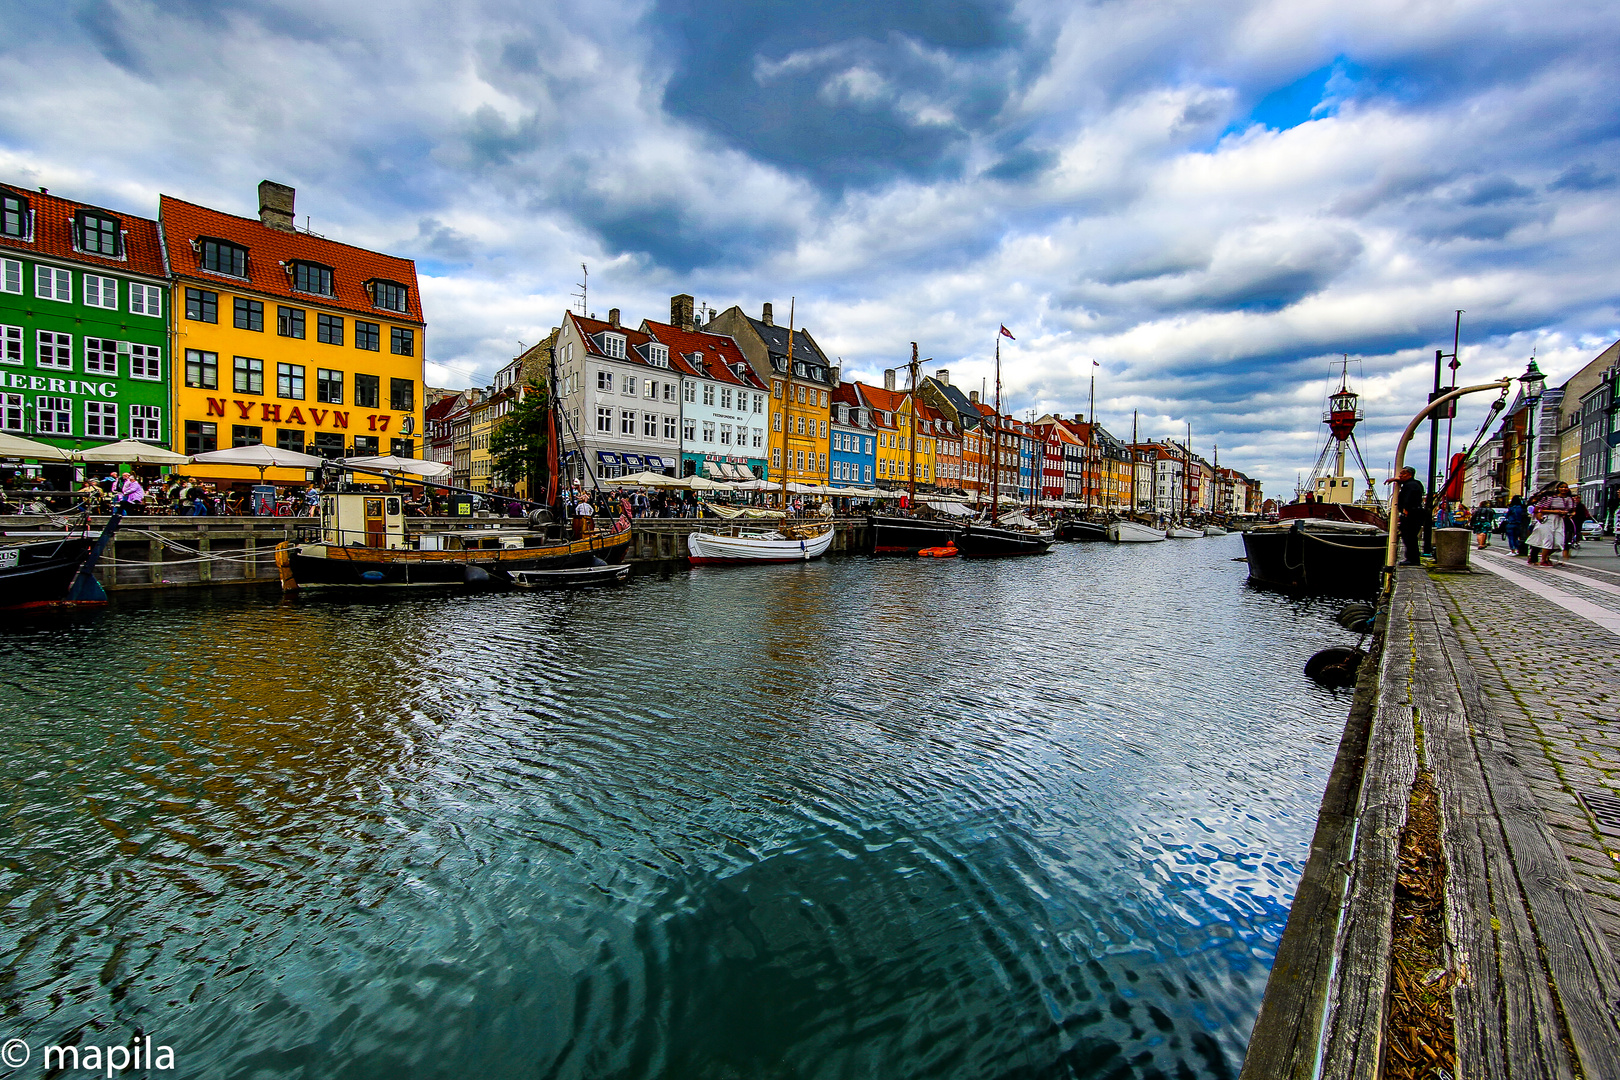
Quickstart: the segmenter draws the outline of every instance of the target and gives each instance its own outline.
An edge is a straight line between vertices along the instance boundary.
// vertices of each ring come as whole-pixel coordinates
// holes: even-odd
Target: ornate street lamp
[[[1519,379],[1528,410],[1527,417],[1527,430],[1525,442],[1525,462],[1523,472],[1522,494],[1528,499],[1530,493],[1532,464],[1534,451],[1534,438],[1535,414],[1544,391],[1546,379],[1532,357],[1525,372]]]

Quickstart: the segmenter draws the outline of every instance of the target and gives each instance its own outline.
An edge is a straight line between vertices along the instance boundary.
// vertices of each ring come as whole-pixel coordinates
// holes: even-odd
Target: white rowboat
[[[1177,526],[1169,529],[1166,534],[1169,539],[1180,539],[1203,538],[1205,534],[1202,529],[1193,528],[1181,526]]]
[[[699,531],[688,535],[689,560],[694,565],[713,564],[775,563],[805,561],[821,557],[830,546],[833,538],[833,526],[826,525],[816,532],[792,539],[778,532],[743,532],[733,536]]]
[[[1160,542],[1166,539],[1166,534],[1161,530],[1133,521],[1121,520],[1110,523],[1108,527],[1108,539],[1115,543],[1141,543]]]

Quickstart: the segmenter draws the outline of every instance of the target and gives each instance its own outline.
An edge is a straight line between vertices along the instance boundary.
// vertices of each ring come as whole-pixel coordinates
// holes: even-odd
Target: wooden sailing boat
[[[284,591],[421,587],[482,588],[513,585],[516,572],[580,570],[623,562],[631,540],[630,522],[622,517],[612,531],[567,537],[568,519],[546,526],[537,518],[535,526],[515,522],[492,529],[445,528],[408,530],[402,496],[392,490],[381,492],[358,487],[341,462],[328,462],[323,470],[332,476],[318,504],[318,524],[313,541],[279,544],[274,555]],[[541,509],[556,504],[561,456],[558,435],[564,425],[578,440],[554,390],[559,385],[553,356],[548,406],[546,453],[546,503],[529,505]],[[418,476],[363,469],[365,474],[450,490],[462,490]]]
[[[998,330],[995,353],[995,370],[994,433],[992,448],[992,499],[989,524],[970,523],[956,542],[961,555],[968,557],[991,557],[1048,553],[1054,540],[1053,534],[1034,527],[1011,523],[1003,525],[998,521],[999,501],[1001,406],[1001,388],[999,342],[1001,335],[1016,340],[1003,324]]]
[[[726,529],[696,531],[688,535],[688,556],[691,563],[699,565],[799,562],[820,558],[832,544],[834,525],[808,526],[792,522],[788,518],[789,429],[788,404],[794,392],[794,349],[796,334],[796,300],[790,300],[788,347],[781,415],[782,440],[780,497],[784,524],[776,530],[763,530],[736,525]]]

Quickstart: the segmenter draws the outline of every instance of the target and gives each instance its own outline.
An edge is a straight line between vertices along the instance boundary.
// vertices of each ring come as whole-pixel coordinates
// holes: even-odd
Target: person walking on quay
[[[1502,516],[1505,538],[1510,554],[1523,556],[1523,541],[1529,527],[1528,512],[1521,497],[1514,495]]]
[[[1415,468],[1407,466],[1400,471],[1397,483],[1396,496],[1399,535],[1405,551],[1403,565],[1419,566],[1420,537],[1423,525],[1425,493],[1424,485],[1415,479]]]
[[[1492,507],[1487,503],[1481,503],[1472,513],[1470,517],[1470,526],[1476,537],[1477,548],[1482,550],[1489,547],[1489,537],[1496,520],[1496,516]]]
[[[1575,510],[1568,520],[1568,527],[1566,531],[1566,544],[1564,556],[1566,562],[1571,551],[1580,546],[1583,538],[1583,525],[1592,518],[1578,493],[1575,497]]]
[[[1538,522],[1525,542],[1529,550],[1528,563],[1533,565],[1551,566],[1551,553],[1565,549],[1566,522],[1574,513],[1575,503],[1567,484],[1560,482],[1553,489],[1551,493],[1543,496],[1534,504],[1534,512]]]

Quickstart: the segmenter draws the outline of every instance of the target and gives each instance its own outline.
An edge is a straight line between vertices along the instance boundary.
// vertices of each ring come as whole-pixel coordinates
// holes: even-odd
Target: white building
[[[656,346],[662,348],[672,371],[679,377],[679,434],[678,475],[700,474],[713,479],[731,481],[764,478],[767,458],[766,401],[768,391],[731,335],[694,330],[691,296],[672,297],[671,324],[644,320],[640,328]]]
[[[563,475],[572,482],[588,481],[589,475],[608,481],[626,474],[647,470],[673,475],[680,457],[681,427],[680,375],[671,368],[668,347],[643,332],[620,325],[618,309],[611,310],[606,323],[566,312],[555,347],[564,416],[584,450],[583,459],[570,453]]]

